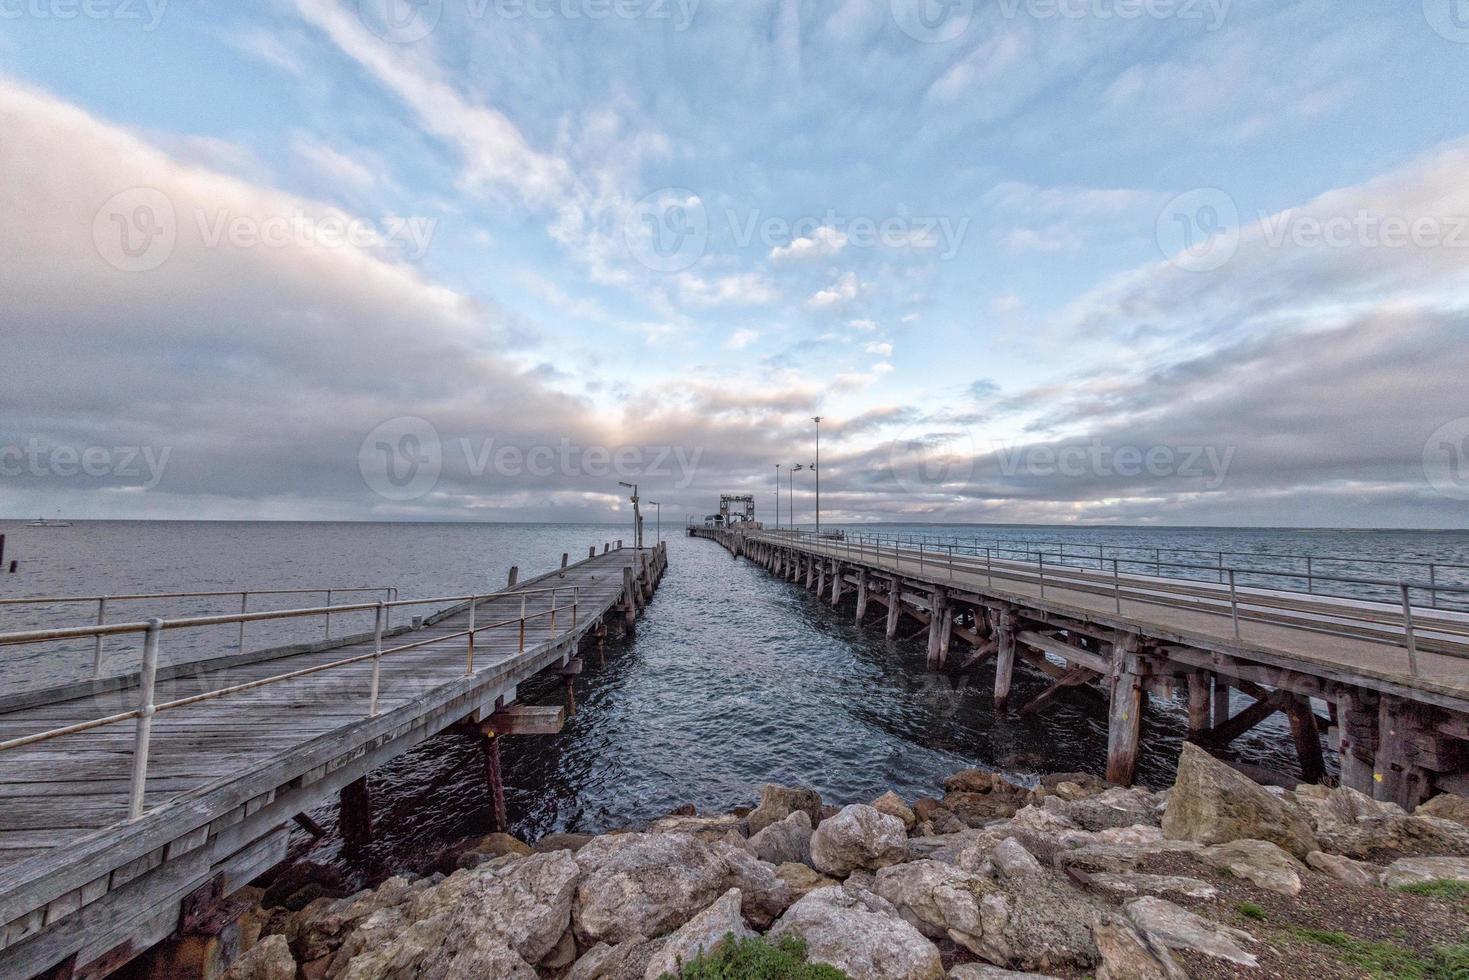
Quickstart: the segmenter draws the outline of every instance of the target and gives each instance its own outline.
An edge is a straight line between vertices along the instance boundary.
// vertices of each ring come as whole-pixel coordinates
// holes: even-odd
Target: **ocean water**
[[[507,739],[503,753],[507,796],[514,832],[531,839],[555,830],[605,830],[649,820],[688,802],[712,810],[752,803],[764,781],[807,783],[833,802],[868,800],[891,788],[908,797],[939,794],[942,776],[970,764],[998,769],[1024,782],[1050,771],[1103,771],[1105,764],[1105,705],[1083,693],[1064,696],[1030,719],[995,713],[990,694],[991,672],[938,674],[926,672],[921,638],[889,644],[842,611],[669,524],[670,568],[634,639],[609,643],[604,667],[591,656],[576,683],[577,712],[558,737]],[[404,598],[493,589],[516,564],[525,578],[629,533],[628,528],[600,525],[330,524],[78,522],[73,528],[39,530],[0,523],[20,573],[0,576],[0,596],[393,585]],[[296,855],[338,867],[357,881],[427,865],[444,845],[489,830],[491,813],[477,740],[446,732],[370,776],[377,840],[366,855],[346,855],[335,837],[296,840]],[[962,540],[1065,540],[1083,551],[1088,546],[1296,553],[1349,558],[1401,558],[1469,565],[1469,533],[887,526],[866,532],[941,535]],[[0,647],[0,686],[12,691],[92,669],[89,643],[39,651]],[[1185,726],[1180,706],[1157,701],[1146,727],[1140,781],[1168,784]],[[1261,727],[1235,744],[1242,761],[1288,771],[1295,763],[1282,725]],[[91,622],[96,607],[0,607],[0,630]],[[123,605],[111,618],[235,611],[239,596]],[[236,640],[232,628],[168,635],[167,659],[228,652]],[[251,634],[247,647],[319,636],[317,620]],[[522,686],[524,700],[555,704],[563,695],[557,679]],[[135,663],[137,642],[111,643],[106,654],[112,670]],[[1022,704],[1047,684],[1018,669],[1013,703]],[[316,818],[331,829],[336,816],[328,806]]]

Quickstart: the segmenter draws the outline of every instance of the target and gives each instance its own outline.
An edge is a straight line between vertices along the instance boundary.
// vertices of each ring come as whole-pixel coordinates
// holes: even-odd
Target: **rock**
[[[1158,947],[1149,943],[1127,922],[1110,917],[1093,926],[1093,936],[1098,948],[1101,964],[1096,972],[1096,980],[1187,980],[1187,975],[1177,964],[1167,947]]]
[[[617,944],[635,936],[658,938],[687,921],[725,892],[732,868],[713,847],[685,834],[631,834],[596,838],[576,854],[584,875],[576,891],[573,918],[578,940],[586,947],[599,941]]]
[[[1159,800],[1157,795],[1141,789],[1112,788],[1088,798],[1068,802],[1057,797],[1047,797],[1045,807],[1061,814],[1089,832],[1143,825],[1157,825]]]
[[[940,836],[911,838],[908,842],[908,860],[931,859],[962,866],[967,870],[973,871],[988,858],[989,852],[1008,835],[995,831],[964,828],[961,832]]]
[[[1088,845],[1076,849],[1060,851],[1055,855],[1054,865],[1061,872],[1073,866],[1089,873],[1101,872],[1118,874],[1136,871],[1145,853],[1136,848],[1111,845]]]
[[[902,821],[907,831],[911,831],[917,823],[917,818],[913,810],[909,808],[905,801],[894,792],[890,791],[881,796],[872,803],[873,808],[884,814],[896,817]]]
[[[745,820],[734,815],[696,816],[677,815],[662,818],[648,825],[647,833],[680,833],[692,835],[703,841],[708,842],[725,839],[731,832],[743,839],[747,833],[747,824]]]
[[[1111,828],[1097,832],[1096,838],[1099,843],[1126,846],[1142,847],[1161,843],[1166,839],[1160,827],[1136,825],[1127,827]]]
[[[1008,837],[995,847],[989,856],[995,869],[1005,878],[1013,879],[1034,875],[1043,875],[1047,873],[1038,860],[1016,838]]]
[[[993,774],[984,770],[972,768],[963,770],[952,775],[945,779],[943,784],[947,793],[965,793],[988,794],[992,789],[996,780]]]
[[[1243,839],[1271,841],[1300,858],[1318,848],[1312,828],[1300,810],[1272,796],[1251,780],[1190,743],[1184,743],[1177,776],[1163,820],[1163,830],[1167,838],[1189,840],[1208,845]]]
[[[571,906],[581,868],[568,852],[498,859],[502,864],[458,872],[438,885],[423,890],[401,905],[376,911],[343,944],[332,964],[346,980],[360,980],[388,976],[492,976],[531,980],[537,976],[533,967],[555,953],[571,920]]]
[[[702,953],[713,953],[729,939],[742,939],[754,935],[745,925],[741,915],[742,898],[738,888],[729,890],[708,907],[671,934],[650,961],[644,973],[644,980],[658,980],[665,972],[677,976],[682,966],[689,963]]]
[[[874,870],[903,861],[907,852],[907,835],[902,821],[863,804],[855,804],[846,807],[816,828],[811,840],[811,858],[816,869],[831,876],[844,877],[856,869]]]
[[[753,836],[771,824],[781,821],[797,810],[806,812],[813,828],[818,827],[822,819],[822,800],[814,790],[802,787],[783,787],[767,783],[762,788],[760,804],[748,816],[748,831]]]
[[[983,898],[999,889],[983,877],[937,861],[922,860],[885,868],[878,872],[877,891],[881,898],[890,903],[904,919],[930,939],[948,938],[979,955],[989,956],[984,942],[980,908]]]
[[[1305,866],[1276,844],[1259,840],[1239,840],[1225,844],[1204,848],[1198,855],[1200,859],[1211,865],[1228,871],[1235,876],[1249,881],[1261,888],[1290,897],[1298,895],[1302,888],[1301,873],[1305,872]]]
[[[1388,888],[1397,888],[1407,885],[1419,884],[1439,880],[1469,882],[1469,859],[1458,857],[1410,857],[1397,860],[1387,867],[1382,877],[1382,884]]]
[[[748,849],[761,860],[776,865],[790,862],[811,863],[810,847],[813,830],[809,815],[804,811],[798,810],[778,822],[769,825],[749,838]]]
[[[1318,851],[1314,851],[1307,855],[1306,864],[1313,869],[1347,883],[1365,887],[1375,886],[1379,883],[1383,869],[1375,865],[1345,857]]]
[[[1248,967],[1258,966],[1258,959],[1240,946],[1239,942],[1254,942],[1254,938],[1247,933],[1214,923],[1165,900],[1153,897],[1142,897],[1126,903],[1125,908],[1128,916],[1141,935],[1155,948],[1165,947],[1171,950],[1186,950]]]
[[[1321,850],[1358,859],[1372,859],[1381,856],[1426,856],[1469,853],[1469,829],[1451,821],[1414,815],[1360,818],[1354,826],[1337,823],[1324,824],[1318,833]]]
[[[1031,973],[1020,973],[985,964],[969,963],[956,966],[948,973],[949,980],[1053,980],[1044,975]]]
[[[1415,811],[1415,816],[1426,816],[1453,821],[1469,829],[1469,799],[1454,794],[1444,793],[1421,805]]]
[[[1217,896],[1217,890],[1202,879],[1183,876],[1160,875],[1137,873],[1113,873],[1101,872],[1090,876],[1091,884],[1115,895],[1149,895],[1176,894],[1198,899],[1209,899]]]
[[[775,865],[761,861],[744,847],[728,842],[717,842],[712,846],[729,864],[731,872],[727,885],[741,893],[744,903],[744,917],[757,928],[766,928],[797,899],[779,873]]]
[[[639,936],[631,938],[615,946],[599,943],[587,950],[576,962],[567,975],[566,980],[641,980],[651,958],[656,951],[654,944]]]
[[[568,928],[559,941],[556,947],[539,964],[540,970],[553,972],[562,970],[572,965],[577,958],[577,946],[573,930]]]
[[[1042,777],[1041,785],[1044,789],[1054,792],[1058,795],[1070,796],[1074,791],[1061,792],[1062,786],[1074,787],[1084,796],[1090,796],[1103,792],[1109,788],[1109,784],[1102,778],[1088,773],[1054,773]]]
[[[223,975],[222,980],[295,980],[298,966],[284,935],[271,935],[260,941],[239,957]]]
[[[1027,803],[1027,795],[1002,792],[979,793],[961,792],[950,792],[943,798],[943,806],[969,827],[981,827],[992,821],[1011,817]]]
[[[579,833],[552,833],[543,837],[533,845],[533,850],[538,853],[547,853],[558,850],[568,850],[574,853],[595,839],[595,835]]]
[[[772,941],[786,935],[797,935],[805,941],[809,961],[831,965],[853,980],[943,980],[945,973],[938,949],[913,926],[899,917],[890,904],[871,894],[850,892],[836,886],[814,890],[792,906],[769,932]]]
[[[1015,812],[1005,828],[1011,831],[1026,831],[1040,836],[1058,838],[1067,831],[1075,831],[1079,829],[1078,825],[1068,817],[1049,809],[1033,806],[1026,806]]]
[[[987,894],[981,905],[984,941],[988,958],[998,964],[1042,971],[1067,966],[1087,968],[1097,963],[1098,953],[1090,928],[1102,913],[1102,909],[1081,893],[1050,875],[1046,874],[1005,880],[998,894]]]
[[[533,848],[511,835],[502,833],[493,833],[481,839],[471,850],[474,853],[497,857],[513,854],[523,856],[533,854]]]
[[[786,884],[790,891],[793,900],[797,901],[815,889],[841,884],[837,880],[822,875],[804,863],[787,862],[777,866],[777,874]]]

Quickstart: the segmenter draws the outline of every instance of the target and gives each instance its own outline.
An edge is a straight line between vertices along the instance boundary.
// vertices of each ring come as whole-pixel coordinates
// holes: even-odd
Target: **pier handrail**
[[[209,598],[242,595],[288,595],[303,594],[380,592],[397,594],[398,588],[391,586],[369,586],[355,587],[325,586],[323,587],[291,589],[235,589],[216,591],[197,591],[77,596],[41,596],[0,598],[0,605],[93,603],[101,600],[116,601],[131,601],[168,598]]]
[[[482,594],[416,599],[217,616],[195,617],[169,621],[155,618],[142,622],[0,634],[0,647],[82,636],[141,632],[146,633],[140,675],[138,708],[0,742],[0,753],[130,720],[136,720],[130,781],[128,819],[134,821],[143,815],[152,719],[158,713],[350,665],[372,661],[368,718],[378,715],[381,659],[388,655],[461,638],[466,639],[466,676],[474,675],[474,638],[483,632],[515,625],[519,629],[518,652],[525,652],[527,623],[549,617],[549,639],[557,639],[557,613],[571,612],[570,633],[577,631],[581,586],[571,586],[572,602],[564,605],[558,602],[558,594],[568,592],[567,586],[526,589],[508,589]],[[155,704],[154,693],[161,638],[164,630],[369,609],[375,610],[374,651]],[[469,603],[469,627],[463,630],[384,649],[382,642],[389,607]],[[475,609],[485,601],[509,596],[522,598],[519,616],[476,626]],[[526,612],[526,596],[551,594],[550,608],[537,612]]]

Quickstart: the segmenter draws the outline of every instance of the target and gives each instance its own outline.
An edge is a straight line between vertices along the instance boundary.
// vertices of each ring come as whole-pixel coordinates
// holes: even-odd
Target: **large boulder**
[[[1056,796],[1048,796],[1044,802],[1045,808],[1066,817],[1083,829],[1089,831],[1098,831],[1142,825],[1156,826],[1159,821],[1160,800],[1158,795],[1143,789],[1114,787],[1098,794],[1081,799],[1068,801]]]
[[[968,963],[955,966],[948,974],[949,980],[1053,980],[1042,974],[1016,972],[982,963]]]
[[[930,939],[950,939],[982,957],[986,955],[980,909],[984,896],[998,892],[998,888],[986,878],[938,861],[922,860],[883,868],[877,874],[877,891],[881,898],[890,903],[902,917]]]
[[[297,973],[297,965],[285,936],[276,934],[266,937],[240,956],[222,976],[222,980],[295,980]]]
[[[1022,877],[1047,874],[1045,870],[1033,854],[1016,838],[1010,837],[998,843],[991,853],[990,859],[995,871],[1005,879],[1017,879]]]
[[[1251,882],[1260,888],[1290,897],[1298,895],[1303,888],[1301,876],[1306,870],[1305,866],[1277,845],[1267,841],[1253,840],[1237,840],[1230,843],[1208,847],[1199,852],[1199,858],[1212,866],[1226,870],[1237,877]]]
[[[1091,928],[1103,910],[1089,898],[1050,874],[1026,876],[1003,882],[998,893],[986,896],[981,908],[987,957],[1000,965],[1043,971],[1053,968],[1070,967],[1089,968],[1097,962],[1098,955]]]
[[[729,842],[718,842],[713,845],[716,852],[727,861],[730,869],[728,884],[742,895],[744,917],[758,928],[766,928],[797,899],[780,874],[777,866],[760,860],[743,847]]]
[[[1353,826],[1342,823],[1322,823],[1317,833],[1323,851],[1363,860],[1381,859],[1390,861],[1395,856],[1426,856],[1452,854],[1469,854],[1469,829],[1452,821],[1416,815],[1393,815],[1359,818]]]
[[[996,791],[987,793],[953,792],[947,793],[943,800],[943,808],[950,812],[967,826],[980,827],[991,821],[1009,818],[1029,803],[1029,795],[1023,792],[1016,793]]]
[[[777,866],[777,874],[787,886],[794,901],[798,900],[816,889],[841,884],[835,879],[827,877],[817,872],[808,865],[803,863],[788,862]]]
[[[600,942],[584,952],[566,976],[566,980],[642,980],[648,963],[658,948],[658,944],[639,937],[634,937],[614,946]]]
[[[1003,778],[985,770],[973,768],[960,771],[946,778],[943,785],[947,793],[988,793],[993,789],[997,782],[1004,783]]]
[[[1469,859],[1458,857],[1407,857],[1393,862],[1383,873],[1382,882],[1385,887],[1394,888],[1443,880],[1469,882]]]
[[[401,905],[379,911],[368,917],[344,944],[331,965],[345,980],[364,980],[386,976],[452,975],[493,975],[530,980],[538,975],[533,968],[557,950],[570,922],[572,901],[581,868],[567,851],[526,857],[507,857],[476,869],[461,871]]]
[[[782,820],[767,826],[749,838],[748,849],[761,860],[776,865],[790,862],[811,863],[810,847],[813,830],[810,816],[804,810],[797,810]]]
[[[873,801],[872,806],[880,812],[896,817],[903,822],[906,830],[912,831],[917,823],[917,818],[914,812],[901,797],[893,791],[889,791]]]
[[[1165,900],[1153,897],[1143,897],[1126,903],[1125,910],[1135,928],[1153,947],[1193,952],[1252,968],[1258,966],[1258,959],[1240,946],[1241,942],[1254,942],[1254,938],[1247,933],[1214,923]]]
[[[1090,886],[1118,896],[1157,895],[1173,894],[1198,899],[1211,899],[1217,895],[1217,889],[1201,879],[1184,876],[1160,875],[1140,873],[1114,873],[1100,872],[1090,876]]]
[[[1176,840],[1189,840],[1208,845],[1246,839],[1271,841],[1300,858],[1319,848],[1311,825],[1299,809],[1273,796],[1251,780],[1192,744],[1184,743],[1176,782],[1171,793],[1163,821],[1165,837]]]
[[[577,937],[584,947],[600,941],[614,946],[636,936],[657,938],[680,926],[708,906],[726,890],[731,871],[729,863],[714,847],[686,834],[631,834],[598,837],[577,852],[576,860],[585,872],[576,891],[572,917]]]
[[[711,816],[683,815],[668,816],[655,821],[648,826],[647,831],[651,833],[678,833],[689,834],[707,842],[725,839],[732,833],[743,838],[747,833],[747,824],[745,820],[732,814]]]
[[[1418,807],[1415,811],[1415,815],[1433,817],[1452,821],[1469,828],[1469,799],[1454,794],[1444,793]]]
[[[706,909],[690,920],[669,936],[650,961],[644,973],[644,980],[657,980],[666,973],[677,976],[682,968],[703,953],[714,953],[728,940],[746,938],[754,935],[745,925],[741,915],[742,898],[739,889],[730,889]]]
[[[791,934],[804,940],[809,961],[831,965],[853,980],[943,980],[945,973],[938,948],[899,916],[891,904],[866,891],[830,886],[811,892],[789,908],[768,934],[772,941]]]
[[[784,820],[792,813],[798,810],[806,812],[813,828],[820,824],[822,817],[822,803],[820,795],[813,790],[803,787],[784,787],[773,784],[767,784],[762,787],[760,804],[747,816],[749,834],[754,835],[774,823]]]
[[[1176,962],[1166,946],[1155,946],[1143,938],[1128,922],[1109,916],[1093,926],[1093,936],[1097,945],[1101,962],[1095,974],[1098,980],[1187,980],[1187,975]]]
[[[844,877],[856,870],[873,871],[903,861],[907,854],[907,833],[902,821],[864,804],[853,804],[842,809],[838,814],[824,821],[816,828],[811,840],[811,859],[816,869],[831,876]]]

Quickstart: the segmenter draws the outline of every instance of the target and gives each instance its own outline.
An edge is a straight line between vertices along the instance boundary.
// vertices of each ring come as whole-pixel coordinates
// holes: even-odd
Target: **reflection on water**
[[[989,765],[1024,780],[1048,771],[1105,771],[1106,712],[1103,703],[1082,690],[1067,693],[1034,717],[996,716],[991,699],[992,664],[973,674],[936,675],[925,672],[922,639],[887,645],[879,630],[860,629],[852,622],[850,601],[840,610],[705,541],[670,536],[670,568],[633,641],[611,641],[603,668],[591,656],[576,683],[577,712],[559,736],[506,739],[503,753],[508,805],[516,834],[532,839],[557,829],[604,830],[646,821],[688,802],[715,810],[753,802],[763,781],[807,783],[833,802],[868,800],[891,788],[910,798],[937,793],[941,777],[965,765]],[[33,555],[11,544],[27,570],[1,585],[6,594],[237,587],[242,582],[306,585],[346,574],[364,584],[395,583],[407,597],[498,585],[512,563],[528,575],[625,533],[622,528],[561,525],[83,525],[55,532]],[[349,860],[333,837],[312,844],[301,834],[296,852],[363,878],[430,863],[441,847],[490,828],[490,807],[477,740],[450,730],[371,775],[376,841],[369,856]],[[1018,538],[1107,536],[1107,543],[1420,557],[1469,563],[1469,535],[1455,534],[1098,529],[1002,529]],[[1152,785],[1168,784],[1184,728],[1181,706],[1157,701],[1148,723],[1138,778]],[[1287,771],[1295,764],[1283,724],[1256,730],[1235,743],[1244,760]],[[552,704],[562,697],[559,677],[522,686],[522,700]],[[1024,668],[1017,670],[1013,703],[1022,704],[1047,684]],[[330,830],[335,816],[330,806],[317,816]]]

